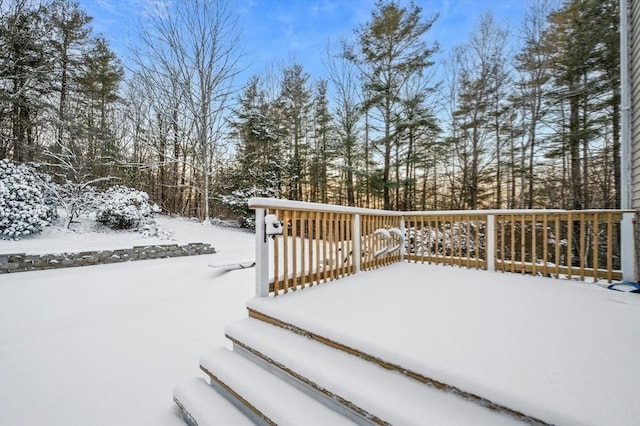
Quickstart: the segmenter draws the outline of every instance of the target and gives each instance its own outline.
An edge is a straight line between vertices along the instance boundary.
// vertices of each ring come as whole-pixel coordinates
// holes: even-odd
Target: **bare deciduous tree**
[[[210,211],[210,180],[216,160],[225,150],[224,132],[225,118],[233,91],[234,78],[239,70],[238,65],[240,56],[239,33],[236,18],[225,0],[182,0],[171,3],[158,3],[154,10],[149,11],[147,24],[141,36],[141,44],[135,54],[138,70],[142,77],[160,98],[173,109],[168,116],[172,126],[179,122],[182,126],[181,136],[191,141],[189,166],[198,176],[201,203],[200,216],[208,223]],[[180,161],[177,157],[170,161]]]

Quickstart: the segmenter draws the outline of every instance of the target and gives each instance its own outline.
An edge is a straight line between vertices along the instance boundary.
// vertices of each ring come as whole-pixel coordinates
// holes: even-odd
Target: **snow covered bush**
[[[102,201],[96,211],[96,220],[101,223],[113,229],[135,229],[142,230],[144,226],[154,222],[153,215],[160,211],[160,207],[149,201],[148,193],[124,186],[118,185],[110,188],[105,191],[102,196]]]
[[[145,237],[150,238],[157,238],[165,240],[173,240],[173,234],[169,231],[163,228],[157,224],[155,220],[151,218],[147,218],[144,222],[137,230]]]
[[[7,159],[1,159],[0,164],[0,239],[18,239],[30,234],[39,233],[43,227],[50,224],[55,215],[55,209],[49,202],[46,189],[43,184],[44,180],[33,167],[25,164],[17,164]]]

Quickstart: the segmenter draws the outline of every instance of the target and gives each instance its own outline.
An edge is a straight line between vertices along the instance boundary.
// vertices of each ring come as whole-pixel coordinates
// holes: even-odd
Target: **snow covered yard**
[[[180,219],[161,218],[162,226],[173,231],[177,241],[209,242],[218,250],[219,254],[0,275],[0,425],[185,425],[172,401],[172,388],[181,380],[198,374],[198,356],[213,346],[227,345],[223,329],[229,322],[246,317],[245,301],[253,295],[254,270],[235,271],[224,274],[206,266],[211,262],[253,256],[253,234],[239,230],[200,224]],[[50,231],[41,241],[35,238],[14,242],[0,241],[0,251],[38,253],[53,251],[61,252],[98,248],[128,247],[148,242],[135,234],[113,233],[62,234]]]
[[[596,285],[452,267],[415,264],[392,265],[275,298],[254,298],[254,269],[239,270],[226,273],[207,267],[208,263],[222,263],[254,257],[254,235],[245,231],[162,217],[161,225],[174,232],[176,242],[211,242],[219,254],[0,275],[0,425],[185,425],[171,399],[174,385],[199,374],[198,357],[215,346],[231,347],[224,335],[226,326],[247,316],[245,305],[284,321],[469,392],[558,423],[597,423],[640,417],[632,395],[640,393],[640,331],[640,296],[610,291]],[[159,242],[124,233],[70,233],[53,230],[39,238],[0,243],[0,252],[44,253],[120,247]]]

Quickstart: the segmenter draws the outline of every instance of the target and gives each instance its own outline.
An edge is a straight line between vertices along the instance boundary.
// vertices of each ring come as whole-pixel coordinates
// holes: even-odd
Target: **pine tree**
[[[50,41],[55,62],[55,89],[58,94],[58,98],[56,107],[57,113],[57,126],[56,142],[65,144],[79,137],[74,132],[72,120],[78,110],[71,111],[71,108],[80,108],[79,104],[72,99],[76,90],[76,79],[83,63],[83,53],[87,51],[89,47],[91,29],[89,25],[92,19],[79,7],[78,3],[70,0],[55,0],[51,5],[48,18],[52,34]],[[80,151],[79,145],[73,148]]]
[[[314,143],[312,151],[310,168],[309,172],[310,190],[310,201],[315,202],[328,203],[328,171],[333,152],[333,147],[331,142],[333,139],[333,135],[331,123],[332,119],[328,109],[327,86],[327,81],[323,79],[316,83],[313,101],[313,120],[314,124],[313,139]]]
[[[278,102],[286,131],[287,139],[285,149],[289,151],[287,156],[288,186],[288,198],[292,200],[303,200],[303,184],[306,178],[306,157],[309,149],[308,140],[308,134],[311,124],[311,102],[312,98],[311,91],[308,85],[309,74],[303,71],[302,65],[294,64],[283,70],[283,74]]]
[[[566,0],[560,10],[549,15],[550,27],[545,36],[546,45],[555,52],[550,61],[550,69],[553,75],[555,89],[549,98],[553,103],[568,107],[568,122],[565,127],[559,120],[561,139],[555,155],[568,155],[569,166],[570,208],[577,210],[590,208],[589,171],[589,143],[597,137],[598,127],[594,114],[589,112],[602,91],[598,81],[596,48],[600,42],[601,33],[598,29],[602,22],[602,3],[598,0]],[[606,20],[607,26],[611,20]]]
[[[364,92],[367,93],[366,106],[368,110],[377,112],[377,118],[381,124],[381,135],[376,142],[381,146],[383,158],[382,177],[384,209],[392,209],[391,188],[399,182],[393,182],[391,174],[393,149],[398,140],[398,109],[401,101],[398,95],[412,76],[421,75],[425,69],[432,65],[431,56],[436,52],[436,47],[429,47],[423,38],[438,16],[423,21],[421,8],[412,2],[401,8],[397,2],[378,0],[372,13],[371,20],[356,30],[359,48],[359,54],[351,53],[350,58],[359,66],[364,76]]]
[[[39,155],[36,138],[45,107],[50,88],[50,82],[52,59],[47,44],[48,36],[45,26],[46,9],[42,6],[32,7],[27,0],[17,0],[8,7],[0,7],[0,71],[0,158],[11,158],[18,162],[31,161]]]
[[[83,56],[83,62],[85,66],[78,76],[77,81],[79,86],[78,90],[82,94],[83,116],[86,121],[87,161],[91,162],[91,167],[96,175],[104,176],[115,172],[114,166],[119,158],[119,150],[116,138],[113,113],[118,99],[118,89],[124,75],[122,67],[119,60],[103,38],[99,37],[93,41],[93,46]]]

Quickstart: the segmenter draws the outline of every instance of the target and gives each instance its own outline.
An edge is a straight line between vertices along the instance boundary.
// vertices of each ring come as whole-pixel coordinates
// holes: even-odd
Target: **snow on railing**
[[[264,198],[252,198],[248,205],[256,211],[256,296],[277,295],[334,280],[349,275],[403,261],[445,264],[462,267],[524,273],[557,278],[630,281],[634,278],[633,212],[614,210],[583,211],[547,210],[507,210],[398,212]],[[272,232],[274,216],[282,225],[279,231]]]

